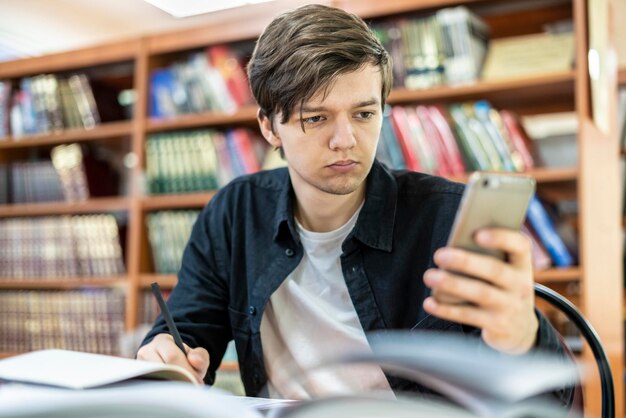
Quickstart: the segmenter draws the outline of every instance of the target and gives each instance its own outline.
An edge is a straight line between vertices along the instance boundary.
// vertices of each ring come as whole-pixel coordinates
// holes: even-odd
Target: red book
[[[426,107],[427,106],[420,105],[415,108],[416,115],[420,121],[425,134],[426,139],[430,145],[431,145],[437,161],[437,169],[436,174],[443,176],[449,176],[454,174],[450,162],[451,158],[449,156],[442,139],[438,131],[430,117],[430,113]]]
[[[421,166],[418,155],[412,144],[410,128],[409,129],[407,114],[405,108],[398,106],[393,106],[390,117],[395,134],[396,137],[401,149],[406,163],[407,169],[414,171],[421,171]]]
[[[466,172],[466,168],[455,137],[451,129],[443,109],[439,106],[432,105],[427,107],[433,125],[436,129],[449,157],[448,161],[451,172],[455,175],[460,175]]]
[[[511,143],[520,155],[524,165],[525,170],[531,170],[534,166],[534,161],[527,144],[529,140],[525,135],[513,113],[506,110],[500,110],[499,112],[504,126],[510,138]]]
[[[224,45],[218,45],[207,48],[207,54],[212,66],[218,69],[224,80],[230,94],[237,105],[242,106],[252,102],[252,97],[248,81],[245,73],[241,64],[236,56],[228,46]]]

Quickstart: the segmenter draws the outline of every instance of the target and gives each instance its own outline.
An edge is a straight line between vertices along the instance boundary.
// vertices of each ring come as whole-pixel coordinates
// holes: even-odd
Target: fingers
[[[478,279],[461,276],[438,269],[428,269],[424,275],[424,280],[426,285],[439,295],[444,294],[447,298],[452,297],[452,300],[458,300],[472,303],[487,308],[494,309],[503,308],[509,302],[507,293],[496,287]]]
[[[171,335],[167,334],[158,334],[150,343],[140,348],[137,354],[137,359],[142,360],[177,365],[186,369],[195,376],[198,383],[202,383],[208,369],[209,363],[209,356],[207,351],[202,348],[196,348],[192,349],[185,345],[187,352],[187,356],[175,344]]]
[[[507,276],[513,275],[513,269],[504,262],[491,256],[474,253],[460,249],[445,247],[436,251],[434,255],[434,261],[441,269],[481,279],[489,282],[498,287],[505,288],[508,284]]]
[[[532,264],[531,257],[531,243],[528,237],[518,231],[494,228],[487,228],[478,231],[475,237],[475,241],[480,245],[487,248],[502,250],[508,254],[509,262],[515,266],[523,266]]]
[[[520,285],[524,286],[524,292],[532,291],[531,287],[532,279],[528,284],[524,278],[532,277],[532,265],[529,239],[519,232],[501,229],[485,229],[478,232],[475,237],[478,244],[487,248],[503,250],[509,255],[508,261],[503,261],[491,256],[474,253],[460,249],[448,247],[441,248],[435,252],[434,259],[438,266],[443,269],[472,277],[476,277],[489,282],[500,288],[507,288]]]
[[[196,373],[200,378],[201,381],[206,374],[210,362],[210,358],[207,350],[201,347],[191,349],[186,344],[185,347],[187,350],[187,359],[190,365],[195,369]]]
[[[449,321],[461,323],[482,329],[491,324],[492,320],[490,312],[472,305],[462,304],[452,304],[438,303],[432,296],[425,299],[423,306],[428,313]]]

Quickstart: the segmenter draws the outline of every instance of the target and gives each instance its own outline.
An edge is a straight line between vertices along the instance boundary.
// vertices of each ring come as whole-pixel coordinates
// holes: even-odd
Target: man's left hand
[[[434,259],[439,268],[428,269],[424,276],[425,284],[440,294],[446,294],[470,302],[466,304],[439,303],[433,296],[426,298],[423,305],[426,312],[444,319],[476,327],[482,330],[482,338],[488,345],[500,351],[512,354],[521,354],[530,350],[535,344],[538,326],[538,322],[534,309],[533,275],[530,239],[520,232],[494,228],[480,230],[474,238],[481,247],[503,250],[507,255],[507,260],[503,261],[493,257],[446,246],[436,251]]]

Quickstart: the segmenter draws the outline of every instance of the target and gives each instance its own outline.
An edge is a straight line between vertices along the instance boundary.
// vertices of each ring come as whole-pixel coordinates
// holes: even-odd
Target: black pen
[[[151,287],[152,291],[156,299],[166,323],[170,333],[173,337],[175,343],[182,352],[186,355],[186,351],[184,347],[182,339],[174,322],[170,312],[163,298],[160,288],[159,284],[156,282],[152,282]]]

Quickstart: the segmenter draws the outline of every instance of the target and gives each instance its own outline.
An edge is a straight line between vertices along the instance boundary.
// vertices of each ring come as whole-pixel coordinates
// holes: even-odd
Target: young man
[[[368,347],[364,332],[380,329],[434,329],[480,336],[485,344],[506,353],[524,353],[536,348],[563,352],[554,329],[534,309],[532,268],[529,242],[521,233],[504,230],[483,230],[475,237],[481,246],[507,251],[508,261],[444,247],[464,186],[440,178],[412,172],[392,173],[374,160],[382,122],[383,107],[392,84],[391,59],[362,20],[335,8],[309,5],[275,18],[259,39],[248,67],[251,88],[260,107],[258,118],[264,138],[283,153],[289,167],[235,179],[212,199],[197,221],[184,254],[178,282],[167,303],[189,349],[186,357],[174,344],[161,317],[157,321],[138,353],[138,358],[181,365],[194,372],[199,381],[212,382],[228,342],[234,338],[247,395],[304,398],[326,392],[360,391],[371,388],[390,390],[397,386],[378,369],[309,376],[309,383],[292,382],[282,374],[286,370],[299,370],[306,375],[308,366],[338,350]],[[428,295],[433,288],[472,303],[457,305],[439,303]],[[569,400],[569,391],[561,391],[562,400]]]

